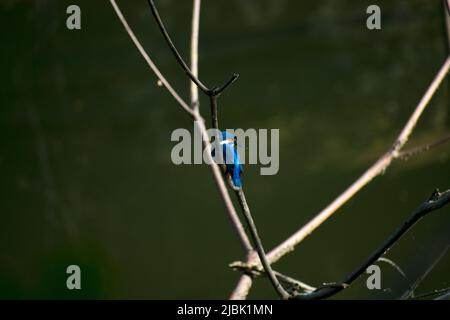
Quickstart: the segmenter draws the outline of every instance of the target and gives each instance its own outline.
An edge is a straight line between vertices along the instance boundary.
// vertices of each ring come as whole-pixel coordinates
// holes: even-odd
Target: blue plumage
[[[221,131],[221,143],[223,151],[223,157],[226,167],[226,171],[225,173],[231,177],[233,184],[236,188],[242,188],[241,174],[243,171],[243,167],[239,157],[235,142],[235,135],[232,134],[226,131]]]

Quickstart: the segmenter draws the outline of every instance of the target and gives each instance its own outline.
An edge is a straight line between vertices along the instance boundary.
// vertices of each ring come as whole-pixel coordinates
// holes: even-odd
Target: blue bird
[[[235,141],[235,135],[230,133],[226,131],[221,131],[221,140],[220,145],[222,145],[223,155],[223,159],[225,163],[226,167],[225,174],[231,177],[231,179],[235,188],[242,188],[241,174],[243,171],[243,167],[238,154]]]

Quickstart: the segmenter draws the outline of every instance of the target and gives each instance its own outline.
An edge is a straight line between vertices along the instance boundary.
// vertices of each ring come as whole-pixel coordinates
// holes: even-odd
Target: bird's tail
[[[240,174],[241,173],[238,167],[239,166],[235,166],[235,167],[232,173],[232,179],[233,183],[236,188],[240,188],[242,187],[242,183],[241,179]]]

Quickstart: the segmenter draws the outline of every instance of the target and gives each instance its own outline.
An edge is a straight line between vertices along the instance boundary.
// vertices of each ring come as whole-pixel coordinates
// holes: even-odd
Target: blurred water
[[[120,25],[107,1],[77,1],[82,11],[82,31],[68,31],[65,26],[67,1],[9,1],[0,4],[1,50],[0,166],[2,174],[0,182],[0,298],[227,298],[239,276],[228,268],[228,263],[243,257],[208,170],[204,165],[176,166],[170,162],[170,133],[181,126],[192,130],[192,124],[168,94],[160,87]],[[370,32],[365,28],[365,11],[370,1],[223,1],[205,2],[202,8],[200,47],[200,76],[206,84],[220,84],[236,71],[241,77],[220,99],[219,113],[221,126],[228,128],[280,128],[280,170],[277,176],[260,176],[258,165],[247,165],[243,177],[248,199],[266,248],[272,248],[304,224],[333,199],[390,146],[448,53],[439,2],[414,0],[378,1],[382,9],[382,31]],[[394,164],[288,256],[275,265],[276,269],[313,285],[340,280],[358,265],[435,188],[450,188],[450,153],[447,145],[412,159]],[[412,278],[420,274],[449,241],[450,212],[447,207],[425,219],[387,254]],[[162,40],[145,2],[119,2],[126,17],[161,69],[183,96],[188,97],[188,83]],[[446,82],[434,99],[415,132],[409,146],[434,140],[449,131],[449,88]],[[183,56],[189,54],[190,1],[158,1],[163,18]],[[364,278],[336,298],[394,297],[405,285],[392,268],[382,263],[384,292],[368,292]],[[449,255],[443,258],[419,289],[424,291],[449,286]],[[77,263],[82,269],[82,290],[75,292],[65,289],[65,267]],[[250,298],[272,298],[276,297],[266,280],[257,281]],[[201,101],[203,114],[208,117],[207,100]]]

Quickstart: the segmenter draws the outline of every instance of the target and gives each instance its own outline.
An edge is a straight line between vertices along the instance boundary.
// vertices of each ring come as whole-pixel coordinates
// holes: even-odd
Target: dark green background
[[[177,128],[193,129],[190,121],[164,89],[156,87],[156,80],[122,28],[108,1],[8,1],[0,3],[1,52],[0,67],[0,298],[227,298],[239,276],[228,268],[228,262],[244,258],[206,165],[172,165],[170,133]],[[218,85],[236,71],[241,77],[220,99],[219,115],[222,128],[280,128],[280,172],[274,176],[260,176],[258,165],[246,165],[244,179],[248,200],[266,248],[272,248],[304,224],[354,180],[391,145],[448,53],[441,2],[416,0],[376,1],[382,10],[382,31],[370,31],[365,27],[366,7],[374,1],[335,0],[313,1],[228,1],[203,1],[200,40],[200,74],[204,83]],[[288,256],[275,265],[276,269],[314,285],[342,279],[372,251],[405,217],[437,188],[450,188],[450,153],[447,145],[404,162],[395,162],[384,175],[375,180]],[[449,243],[450,211],[448,207],[425,219],[387,254],[414,280]],[[118,1],[134,30],[163,72],[184,97],[188,98],[188,82],[163,41],[145,1]],[[446,81],[423,116],[408,146],[429,142],[449,132],[449,85]],[[189,56],[191,1],[156,1],[167,26],[183,56]],[[383,292],[369,292],[365,287],[365,277],[336,298],[393,298],[407,285],[391,267],[381,263]],[[419,292],[450,286],[448,255],[432,270]],[[82,291],[68,291],[65,286],[67,265],[78,264],[82,270]],[[82,7],[82,30],[70,32],[66,27],[66,8],[71,3]],[[276,298],[267,280],[258,280],[253,289],[250,298]],[[202,113],[208,118],[207,100],[202,101]]]

